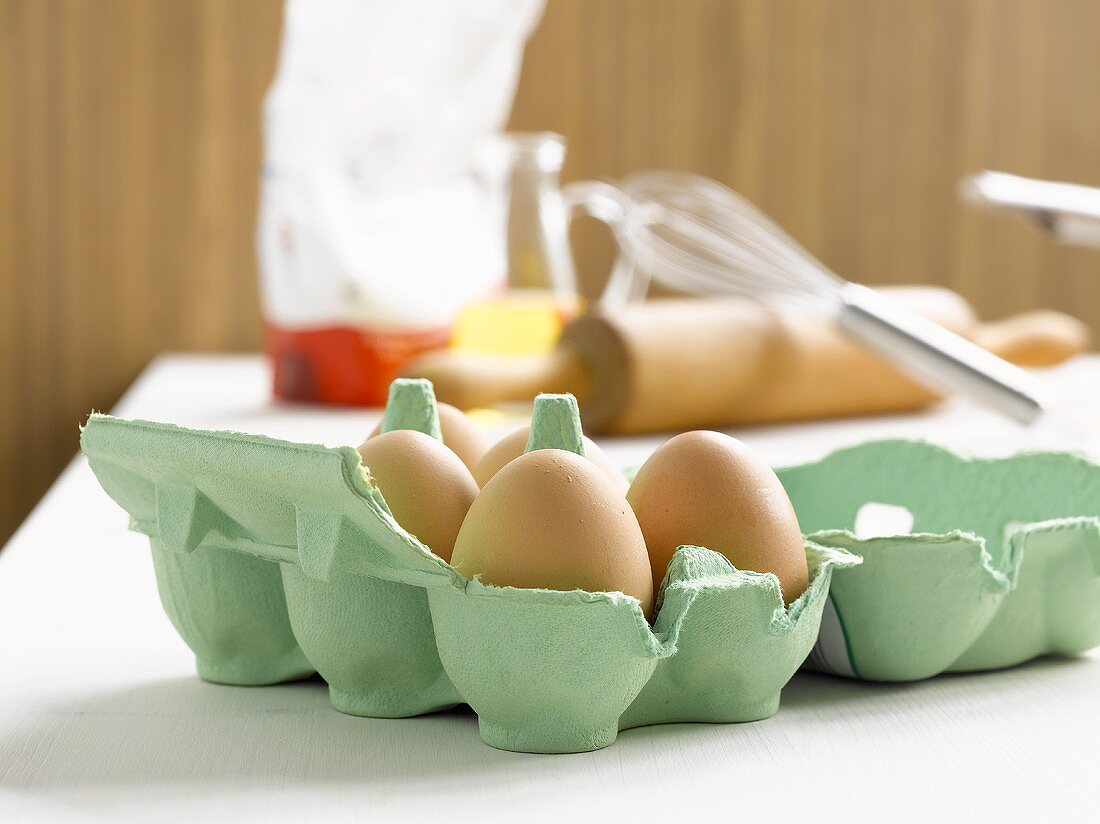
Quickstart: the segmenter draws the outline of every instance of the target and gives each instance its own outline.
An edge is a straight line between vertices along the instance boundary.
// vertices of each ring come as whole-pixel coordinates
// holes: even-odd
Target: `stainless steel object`
[[[1044,413],[1044,388],[1041,382],[1028,373],[936,324],[913,313],[875,291],[854,283],[848,283],[841,287],[840,295],[842,304],[838,317],[839,326],[852,337],[891,361],[928,386],[946,393],[955,392],[968,396],[976,402],[999,411],[1022,423],[1032,424]]]
[[[650,278],[680,291],[696,294],[732,293],[756,298],[784,309],[828,313],[846,333],[936,391],[959,393],[1027,425],[1041,418],[1047,406],[1043,384],[1033,376],[871,290],[839,278],[744,198],[713,180],[684,173],[648,172],[630,176],[613,188],[603,184],[584,183],[565,188],[565,201],[575,208],[585,208],[610,223],[623,256],[605,294],[621,300],[633,290],[615,282],[640,274],[643,285]]]
[[[1075,184],[1032,179],[995,171],[983,171],[961,179],[958,192],[964,200],[978,205],[1020,213],[1035,220],[1064,243],[1089,247],[1100,248],[1100,189]]]

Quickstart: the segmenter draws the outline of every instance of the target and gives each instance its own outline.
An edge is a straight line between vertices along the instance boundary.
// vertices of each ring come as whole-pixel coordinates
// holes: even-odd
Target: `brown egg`
[[[368,439],[359,448],[361,459],[375,485],[379,488],[396,521],[444,560],[450,560],[461,525],[478,492],[477,485],[468,469],[457,456],[440,441],[415,430],[394,430]]]
[[[653,607],[652,577],[642,531],[621,490],[589,460],[565,450],[546,449],[524,454],[503,467],[480,492],[463,523],[450,563],[467,578],[481,573],[483,582],[499,586],[599,592],[622,592],[638,599],[648,619]]]
[[[437,407],[443,441],[463,462],[472,472],[487,450],[486,441],[480,430],[465,413],[453,406],[443,403],[437,403]],[[380,435],[382,422],[378,423],[367,439]]]
[[[779,579],[785,603],[790,604],[805,591],[809,580],[802,536],[794,509],[775,472],[755,453],[735,438],[717,432],[699,431],[678,435],[662,444],[642,466],[626,494],[642,528],[652,565],[655,590],[658,589],[677,546],[694,545],[720,552],[738,569],[774,573]]]
[[[484,488],[488,481],[508,463],[524,453],[530,434],[531,426],[525,426],[507,435],[491,447],[473,469],[474,476],[480,487]],[[594,464],[624,492],[627,487],[627,483],[623,474],[594,442],[585,436],[584,441],[585,457]]]

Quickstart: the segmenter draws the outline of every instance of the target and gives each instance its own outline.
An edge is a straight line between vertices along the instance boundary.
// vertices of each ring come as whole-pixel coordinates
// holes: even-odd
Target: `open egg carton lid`
[[[908,681],[951,672],[1002,669],[1047,654],[1076,655],[1100,644],[1100,466],[1088,457],[1070,452],[1032,451],[1001,458],[979,458],[922,441],[885,440],[839,450],[818,462],[777,470],[810,541],[858,554],[864,563],[835,575],[818,643],[807,663],[808,668],[871,680]],[[858,537],[852,530],[867,504],[898,508],[912,520],[904,534]]]

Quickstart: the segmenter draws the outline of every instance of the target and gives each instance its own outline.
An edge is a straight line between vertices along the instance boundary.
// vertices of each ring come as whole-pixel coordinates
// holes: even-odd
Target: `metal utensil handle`
[[[1024,424],[1034,423],[1045,411],[1045,388],[1043,383],[1028,373],[931,321],[917,315],[884,296],[858,284],[847,284],[840,290],[841,306],[838,325],[847,333],[934,390],[965,395],[976,402],[999,411]]]

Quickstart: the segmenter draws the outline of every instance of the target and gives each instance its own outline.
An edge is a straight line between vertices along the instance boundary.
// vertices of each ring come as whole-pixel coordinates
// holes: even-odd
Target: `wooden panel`
[[[260,326],[252,242],[260,152],[260,104],[275,66],[282,6],[271,0],[156,0],[3,0],[0,4],[0,234],[0,484],[0,540],[9,533],[76,449],[77,425],[91,408],[109,408],[155,353],[164,349],[241,349],[259,346]]]
[[[722,179],[756,201],[837,271],[852,279],[891,282],[925,280],[954,286],[992,315],[1040,304],[1073,311],[1100,325],[1100,254],[1061,247],[1020,221],[976,212],[957,203],[953,189],[960,174],[985,166],[1100,185],[1100,114],[1091,80],[1100,75],[1100,4],[1079,0],[553,0],[529,47],[511,126],[561,131],[571,142],[565,177],[615,177],[640,168],[688,169]],[[0,457],[0,538],[12,528],[75,449],[76,424],[91,407],[109,407],[153,353],[167,348],[208,350],[256,348],[260,341],[253,244],[262,97],[275,65],[282,8],[273,0],[0,0]],[[582,266],[590,282],[605,272],[610,252],[601,231],[586,226],[576,237]]]
[[[1045,235],[1018,221],[978,212],[957,202],[954,185],[962,174],[985,167],[1100,185],[1100,108],[1090,97],[1100,58],[1090,40],[1100,24],[1100,5],[1082,0],[766,0],[672,2],[668,0],[551,0],[544,22],[529,46],[511,126],[561,131],[571,142],[565,177],[617,176],[642,168],[686,169],[719,178],[760,205],[835,270],[851,279],[884,282],[928,281],[955,286],[987,313],[1000,314],[1040,304],[1073,311],[1100,323],[1100,253],[1055,246]],[[589,282],[606,272],[610,251],[603,234],[590,228],[575,240]]]

